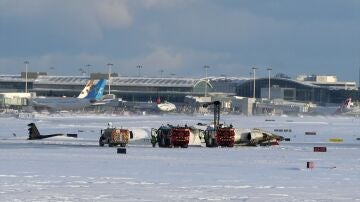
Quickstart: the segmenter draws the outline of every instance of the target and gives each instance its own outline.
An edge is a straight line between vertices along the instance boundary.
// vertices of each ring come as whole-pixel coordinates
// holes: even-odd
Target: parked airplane
[[[161,111],[166,112],[174,111],[176,108],[175,104],[165,101],[166,102],[157,104],[157,108]]]
[[[352,98],[348,97],[340,106],[318,106],[314,108],[311,110],[312,114],[318,115],[331,116],[335,115],[348,116],[360,116],[360,106],[355,104],[352,102]]]
[[[45,109],[52,112],[55,111],[73,110],[77,109],[81,109],[91,105],[103,97],[104,88],[106,84],[106,80],[103,79],[98,81],[96,85],[92,85],[91,82],[87,84],[83,90],[78,97],[50,97],[32,98],[30,101],[30,105],[36,110],[43,110]],[[87,93],[86,93],[89,88],[91,90]]]
[[[360,116],[360,107],[356,105],[352,102],[352,98],[350,97],[346,99],[339,108],[335,111],[334,115],[343,115],[356,116]]]
[[[123,101],[123,104],[126,108],[135,110],[152,111],[158,111],[167,112],[174,111],[176,108],[175,104],[171,103],[166,101],[162,103],[160,97],[158,97],[156,101],[157,102],[148,101],[150,102],[131,102]]]

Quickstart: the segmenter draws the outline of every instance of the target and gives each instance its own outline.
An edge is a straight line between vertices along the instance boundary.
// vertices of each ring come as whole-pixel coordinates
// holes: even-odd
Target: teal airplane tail
[[[97,84],[92,87],[89,93],[85,98],[89,99],[100,100],[103,96],[104,89],[106,84],[106,80],[104,79],[102,79],[98,81]]]

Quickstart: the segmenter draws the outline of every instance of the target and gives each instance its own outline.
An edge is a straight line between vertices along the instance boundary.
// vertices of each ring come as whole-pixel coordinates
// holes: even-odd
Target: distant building
[[[296,99],[296,89],[294,88],[280,88],[279,86],[275,85],[273,85],[270,89],[271,100],[272,99],[281,99],[291,101],[295,101]],[[269,90],[269,88],[261,88],[261,98],[268,98]]]
[[[231,108],[232,106],[232,111],[235,112],[241,113],[248,116],[253,114],[254,109],[255,107],[256,99],[252,98],[244,97],[234,96],[232,97],[232,101]]]
[[[252,98],[254,89],[254,80],[250,78],[234,77],[229,77],[185,78],[153,77],[129,77],[119,76],[113,72],[110,83],[111,85],[111,93],[126,101],[154,101],[159,97],[164,101],[186,104],[184,100],[186,96],[201,97],[205,96],[210,96],[214,99],[220,99],[224,107],[229,108],[233,108],[225,97],[234,96]],[[342,103],[347,97],[351,97],[355,100],[359,100],[360,96],[359,92],[356,88],[355,82],[339,82],[335,76],[299,76],[297,80],[286,78],[286,75],[281,74],[277,77],[270,78],[271,82],[270,92],[272,100],[276,98],[292,101],[310,102],[319,104],[330,103]],[[95,73],[90,76],[50,76],[43,72],[28,72],[27,86],[29,92],[35,92],[38,96],[69,97],[77,97],[84,86],[89,79],[98,79],[103,78],[108,79],[108,74],[104,73]],[[21,75],[0,75],[0,93],[13,92],[25,92],[25,80],[23,72]],[[257,78],[255,81],[256,85],[255,92],[255,98],[268,98],[269,82],[268,78]],[[109,94],[108,85],[105,89],[104,94]]]
[[[335,76],[326,76],[312,77],[302,76],[297,80],[282,78],[270,78],[271,88],[271,99],[277,98],[292,101],[310,102],[319,104],[334,103],[342,103],[346,98],[351,97],[355,100],[360,100],[360,94],[356,87],[356,82],[338,82]],[[268,98],[269,79],[267,78],[259,78],[255,80],[255,98]],[[236,91],[236,96],[249,97],[253,97],[254,85],[254,80],[248,80],[237,86]]]
[[[284,114],[291,114],[308,113],[310,108],[312,105],[308,103],[301,103],[286,101],[282,99],[275,99],[270,101],[268,100],[262,100],[256,103],[256,109],[255,113],[258,114],[270,114],[275,115],[275,114],[279,115]]]
[[[116,74],[112,74],[111,83],[111,94],[115,94],[117,97],[127,101],[155,101],[159,97],[164,101],[166,100],[170,102],[183,102],[186,95],[198,96],[203,96],[205,91],[205,86],[207,86],[207,91],[212,93],[212,87],[210,83],[203,79],[187,78],[166,78],[144,77],[117,77]],[[29,92],[34,92],[39,96],[62,97],[60,96],[73,97],[77,97],[86,83],[90,78],[87,76],[57,76],[37,75],[36,78],[28,79],[28,88]],[[0,92],[24,92],[25,88],[25,79],[18,75],[0,75]],[[107,74],[96,73],[91,75],[93,79],[107,78]],[[104,94],[108,94],[108,87],[106,87]]]
[[[27,72],[27,78],[30,79],[35,79],[39,77],[37,76],[46,76],[47,74],[47,72]],[[26,77],[26,72],[21,72],[21,78],[25,79]]]
[[[101,79],[107,79],[109,78],[109,74],[105,73],[91,73],[90,75],[90,79],[98,80]],[[118,77],[118,74],[116,73],[111,73],[111,77]]]
[[[230,96],[235,95],[236,95],[236,89],[238,85],[240,85],[246,81],[250,79],[242,77],[208,77],[210,84],[211,82],[212,87],[211,91],[214,92],[218,93],[222,93]]]
[[[3,108],[19,108],[19,107],[28,105],[28,99],[29,99],[33,96],[35,96],[31,93],[0,93],[0,107]]]
[[[305,75],[300,75],[295,79],[298,81],[309,83],[319,86],[325,87],[331,89],[353,90],[357,90],[356,82],[351,81],[341,82],[338,81],[336,76],[322,75],[309,75],[311,76]]]
[[[279,98],[300,101],[306,102],[321,103],[325,103],[330,102],[329,89],[308,83],[298,81],[290,79],[280,78],[271,78],[271,90],[276,94],[271,95],[271,99],[275,98]],[[268,78],[260,78],[255,80],[255,98],[267,98],[268,82]],[[253,79],[238,86],[237,91],[237,96],[248,97],[252,97],[254,89],[253,83]]]

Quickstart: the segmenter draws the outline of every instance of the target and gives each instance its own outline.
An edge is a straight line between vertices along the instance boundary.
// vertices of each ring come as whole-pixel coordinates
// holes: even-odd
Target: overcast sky
[[[230,76],[248,76],[252,65],[258,67],[257,75],[263,77],[267,75],[266,68],[273,67],[273,74],[281,72],[293,77],[299,74],[320,74],[337,75],[340,80],[358,81],[360,62],[360,0],[210,0],[79,0],[75,1],[71,0],[0,0],[0,74],[18,74],[25,69],[24,61],[29,60],[29,71],[47,71],[52,75],[80,75],[80,67],[88,71],[87,63],[91,72],[107,72],[107,64],[112,62],[114,71],[126,76],[139,75],[137,65],[141,65],[141,75],[151,76],[160,75],[175,75],[179,77],[200,77],[205,75],[204,64],[209,66],[208,75],[213,76],[225,75]]]

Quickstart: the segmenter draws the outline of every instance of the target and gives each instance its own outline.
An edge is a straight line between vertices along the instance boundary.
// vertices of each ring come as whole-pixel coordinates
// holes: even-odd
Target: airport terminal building
[[[199,96],[203,96],[206,88],[210,93],[212,87],[209,80],[189,78],[160,78],[138,77],[111,77],[110,87],[109,89],[109,81],[104,93],[104,94],[108,94],[110,89],[111,94],[115,94],[119,98],[130,101],[155,101],[157,97],[170,102],[183,102],[186,95]],[[77,97],[89,79],[99,79],[106,78],[106,74],[94,74],[89,77],[87,76],[52,76],[44,75],[30,76],[28,77],[27,88],[29,92],[36,93],[37,96],[62,97],[62,96],[71,97]],[[26,87],[26,80],[20,75],[2,75],[0,78],[0,92],[24,92]]]
[[[355,100],[360,100],[359,92],[356,86],[356,82],[339,82],[335,79],[331,79],[330,81],[326,81],[324,78],[319,82],[315,80],[311,81],[305,80],[295,80],[287,78],[281,78],[274,77],[270,78],[259,78],[254,80],[250,79],[246,81],[237,87],[236,92],[237,96],[250,97],[254,97],[254,85],[255,87],[255,98],[269,98],[269,81],[270,83],[270,95],[271,99],[282,99],[290,101],[310,102],[315,103],[321,104],[332,103],[342,103],[346,98],[351,97]],[[321,77],[327,77],[326,75]]]
[[[110,92],[123,100],[130,101],[154,101],[159,97],[164,101],[183,104],[186,96],[201,97],[206,96],[217,97],[224,97],[239,96],[252,98],[255,84],[255,98],[268,98],[269,86],[269,78],[258,78],[254,80],[249,78],[237,77],[219,77],[197,78],[180,78],[158,77],[123,77],[112,74],[110,85],[107,85],[104,94],[108,94],[110,88]],[[270,89],[271,99],[282,99],[290,101],[294,101],[309,102],[321,104],[330,103],[342,103],[347,97],[351,97],[355,100],[359,100],[360,98],[355,82],[339,82],[333,77],[320,77],[319,82],[314,79],[292,80],[294,79],[272,77],[270,80]],[[0,75],[0,93],[25,92],[26,87],[29,92],[34,93],[38,96],[69,97],[77,97],[89,79],[108,79],[108,74],[95,73],[88,76],[50,76],[43,72],[29,72],[26,85],[25,74],[17,75]]]

